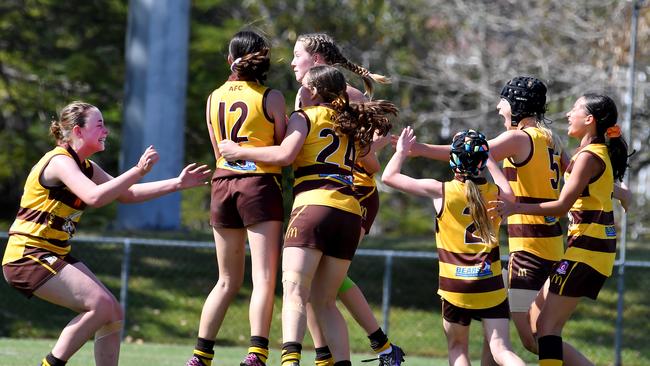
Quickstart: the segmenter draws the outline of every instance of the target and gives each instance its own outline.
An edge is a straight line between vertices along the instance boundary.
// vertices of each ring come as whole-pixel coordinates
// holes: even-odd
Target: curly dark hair
[[[388,134],[392,126],[389,116],[398,114],[398,109],[392,102],[381,100],[359,103],[350,103],[346,90],[347,85],[343,74],[335,67],[324,65],[319,65],[311,68],[306,75],[308,87],[315,89],[317,94],[321,96],[325,103],[329,103],[336,112],[335,123],[336,132],[343,135],[347,135],[359,144],[361,150],[360,155],[362,156],[368,153],[375,134],[383,136]]]

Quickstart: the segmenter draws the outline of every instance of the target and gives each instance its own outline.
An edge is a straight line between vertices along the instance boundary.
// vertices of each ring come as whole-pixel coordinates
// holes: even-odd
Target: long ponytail
[[[365,93],[371,100],[374,90],[373,81],[382,84],[390,83],[390,79],[383,75],[371,73],[369,70],[348,60],[342,53],[332,37],[324,33],[311,33],[300,35],[297,40],[303,43],[306,51],[311,55],[316,54],[320,54],[328,65],[339,65],[358,75],[363,79]]]
[[[593,116],[596,121],[597,139],[605,142],[608,148],[608,152],[612,166],[614,178],[622,182],[628,165],[628,148],[627,144],[621,135],[620,128],[616,123],[618,116],[616,104],[609,96],[600,94],[591,93],[587,93],[582,96],[584,98],[586,111]]]
[[[474,222],[478,236],[486,243],[491,244],[497,242],[497,237],[495,229],[488,215],[486,203],[477,185],[470,179],[466,179],[465,183],[466,185],[466,197],[470,210],[471,217]]]

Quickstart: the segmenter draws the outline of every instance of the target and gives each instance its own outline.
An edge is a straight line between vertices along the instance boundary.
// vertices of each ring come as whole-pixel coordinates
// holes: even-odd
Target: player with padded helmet
[[[497,195],[506,201],[515,199],[505,177],[494,160],[490,156],[489,146],[484,136],[475,130],[465,130],[455,135],[450,148],[447,144],[447,156],[455,177],[451,181],[441,182],[435,179],[416,179],[400,173],[401,168],[415,141],[413,130],[408,126],[403,131],[396,144],[396,151],[384,170],[382,181],[391,187],[413,194],[432,198],[436,212],[436,243],[439,260],[439,294],[442,299],[443,327],[448,341],[449,364],[469,364],[468,346],[469,340],[469,326],[473,318],[481,321],[494,359],[500,365],[524,365],[523,361],[512,352],[509,337],[509,314],[507,296],[501,273],[498,233],[499,222],[489,219],[486,203]],[[489,183],[480,173],[487,166],[496,183]]]
[[[627,146],[617,125],[617,109],[613,100],[606,95],[587,93],[578,98],[571,111],[567,112],[568,126],[568,135],[579,140],[580,144],[565,173],[565,183],[557,200],[542,202],[527,202],[520,200],[514,203],[502,202],[490,209],[501,217],[514,213],[544,216],[560,216],[568,214],[569,220],[566,251],[551,269],[551,274],[535,302],[541,307],[537,323],[537,342],[540,366],[547,366],[567,364],[574,365],[593,365],[590,361],[564,342],[561,336],[563,328],[575,310],[582,297],[596,299],[607,277],[611,275],[616,253],[616,231],[613,211],[612,198],[625,198],[622,189],[614,184],[615,180],[622,180],[627,166]]]
[[[503,161],[503,169],[518,202],[542,202],[558,199],[561,174],[569,161],[558,139],[548,127],[545,117],[547,87],[540,79],[529,76],[517,76],[507,81],[501,90],[499,101],[496,107],[498,114],[502,117],[505,131],[490,141],[491,155],[496,161]],[[564,249],[561,229],[558,218],[552,216],[514,215],[508,218],[507,224],[509,237],[508,294],[511,315],[523,344],[530,352],[537,353],[536,330],[535,325],[541,307],[534,301],[547,278],[554,263],[561,258]],[[445,160],[445,147],[441,145],[416,144],[412,149],[411,154],[441,160]],[[484,350],[482,363],[489,364],[489,352]],[[573,353],[567,349],[568,355]]]

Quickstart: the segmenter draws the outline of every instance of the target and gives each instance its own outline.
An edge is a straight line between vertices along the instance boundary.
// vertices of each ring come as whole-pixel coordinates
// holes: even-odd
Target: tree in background
[[[622,112],[629,56],[630,2],[621,0],[585,1],[541,0],[525,2],[506,0],[321,0],[261,0],[257,1],[213,0],[193,0],[192,11],[186,135],[187,159],[213,163],[205,129],[204,105],[208,93],[228,77],[226,41],[239,29],[250,25],[266,33],[273,43],[272,66],[267,85],[289,92],[298,89],[290,67],[292,47],[298,34],[309,32],[327,32],[336,39],[350,59],[392,77],[392,85],[377,87],[375,98],[394,100],[401,110],[402,125],[412,125],[421,141],[445,144],[456,131],[476,126],[494,136],[501,123],[495,111],[500,86],[513,75],[530,74],[544,80],[549,88],[549,118],[556,121],[553,126],[562,135],[566,125],[564,114],[575,96],[589,90],[603,90],[614,96]],[[68,100],[81,97],[101,106],[114,133],[119,128],[124,72],[124,40],[127,0],[28,0],[4,0],[0,6],[0,165],[0,217],[13,216],[27,169],[51,142],[45,136],[50,115]],[[650,152],[641,148],[650,138],[650,107],[647,102],[650,92],[650,7],[646,4],[639,21],[637,89],[630,145],[640,151],[631,162],[632,189],[642,177],[650,185]],[[396,234],[430,234],[430,206],[401,195],[384,193],[378,226]],[[196,228],[206,228],[208,197],[197,191],[184,194],[184,225]],[[405,172],[417,176],[439,176],[447,167],[416,158]],[[650,213],[632,209],[633,221],[650,222]],[[102,163],[117,172],[117,154]],[[639,206],[650,200],[649,194],[639,194]],[[410,213],[395,217],[394,212]]]

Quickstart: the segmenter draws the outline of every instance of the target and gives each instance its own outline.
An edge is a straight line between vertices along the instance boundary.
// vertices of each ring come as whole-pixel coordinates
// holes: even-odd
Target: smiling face
[[[296,80],[299,82],[301,82],[308,70],[316,64],[317,60],[316,55],[312,55],[307,52],[302,41],[297,41],[294,47],[294,56],[291,62],[291,66],[295,74]]]
[[[74,128],[79,130],[74,135],[83,145],[84,149],[94,152],[103,151],[105,148],[105,141],[109,133],[109,132],[104,123],[102,113],[96,108],[92,108],[86,111],[85,122],[84,127],[76,126]]]
[[[585,105],[585,99],[581,96],[574,104],[571,110],[566,114],[568,121],[568,135],[572,137],[580,139],[585,136],[588,132],[590,127],[592,127],[594,120],[593,116],[587,112]]]

